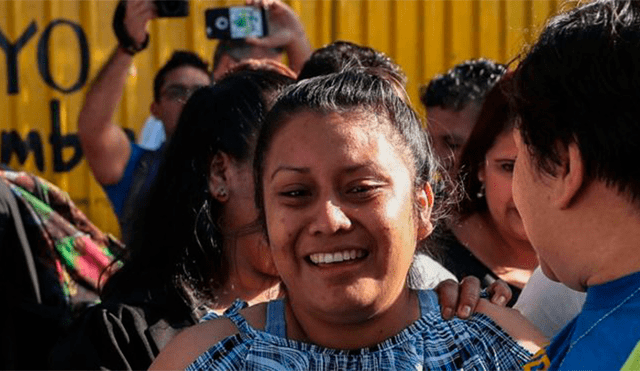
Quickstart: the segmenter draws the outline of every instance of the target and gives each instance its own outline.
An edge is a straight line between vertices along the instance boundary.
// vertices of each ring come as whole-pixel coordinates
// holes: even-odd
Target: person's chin
[[[557,282],[561,282],[550,267],[538,256],[538,259],[540,263],[540,267],[544,275],[551,280]]]

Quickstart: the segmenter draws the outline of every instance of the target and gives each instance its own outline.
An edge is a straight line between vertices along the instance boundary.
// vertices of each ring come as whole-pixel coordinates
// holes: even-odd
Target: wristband
[[[124,25],[124,20],[126,9],[126,0],[121,0],[118,4],[114,16],[112,25],[116,37],[122,50],[132,56],[146,48],[149,42],[149,35],[147,32],[145,39],[140,46],[137,46],[135,42],[129,34]]]

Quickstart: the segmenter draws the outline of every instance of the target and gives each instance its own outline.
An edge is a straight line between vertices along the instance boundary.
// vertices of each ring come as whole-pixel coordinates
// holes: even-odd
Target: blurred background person
[[[146,369],[161,349],[183,328],[194,324],[210,310],[220,314],[237,298],[253,303],[277,297],[279,278],[272,265],[268,248],[255,221],[257,217],[253,198],[251,164],[257,132],[277,91],[294,81],[295,74],[285,66],[271,61],[256,62],[248,61],[212,87],[204,87],[196,91],[186,104],[172,140],[168,143],[165,157],[145,207],[139,211],[134,223],[134,233],[124,258],[124,266],[109,279],[101,293],[102,303],[87,310],[53,352],[52,368],[60,369]]]
[[[506,66],[487,59],[476,59],[463,62],[455,66],[444,74],[436,76],[425,86],[420,88],[420,99],[427,112],[427,130],[432,139],[434,150],[440,161],[453,179],[457,160],[478,118],[482,105],[485,96],[494,85],[507,71]]]
[[[256,38],[219,40],[214,52],[212,60],[212,79],[217,82],[236,64],[249,59],[264,59],[282,62],[287,61],[289,66],[296,74],[300,72],[301,68],[312,52],[312,48],[298,15],[286,4],[279,0],[246,0],[248,6],[265,7],[269,28],[269,34],[262,38]],[[154,117],[150,115],[141,130],[138,142],[143,148],[156,149],[165,141],[166,137],[163,125]]]
[[[508,283],[514,294],[509,306],[513,304],[538,263],[535,253],[526,235],[522,221],[513,201],[511,189],[516,150],[513,134],[515,118],[510,109],[508,96],[509,78],[505,77],[496,84],[487,95],[482,106],[477,121],[459,158],[456,178],[457,188],[451,191],[461,193],[459,201],[444,228],[439,229],[435,234],[436,242],[440,248],[443,265],[460,279],[466,276],[471,275],[479,278],[483,288],[497,279],[502,279]]]
[[[78,117],[78,135],[85,157],[95,179],[101,184],[109,199],[119,222],[123,241],[127,243],[130,237],[132,219],[140,209],[140,204],[147,194],[154,180],[165,149],[146,150],[130,140],[123,128],[113,121],[117,106],[121,99],[127,78],[135,54],[145,49],[149,42],[149,37],[146,30],[150,21],[158,15],[152,0],[128,0],[119,4],[114,15],[114,30],[119,43],[92,83]],[[150,107],[151,114],[163,123],[168,138],[172,135],[176,128],[179,116],[188,97],[195,89],[211,84],[207,65],[200,57],[190,52],[180,51],[174,53],[168,62],[159,70],[154,79],[154,99]]]

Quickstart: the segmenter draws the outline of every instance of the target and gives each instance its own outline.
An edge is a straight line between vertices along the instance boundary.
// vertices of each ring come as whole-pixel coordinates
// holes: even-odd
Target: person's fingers
[[[473,313],[480,297],[481,286],[479,279],[473,276],[467,276],[460,282],[460,291],[456,314],[460,318],[465,319],[470,317],[471,313]]]
[[[453,318],[458,300],[459,291],[457,282],[451,279],[449,279],[439,283],[434,290],[438,294],[439,304],[440,304],[442,317],[446,320]]]
[[[497,280],[492,283],[488,288],[487,286],[487,291],[490,296],[490,301],[495,304],[500,306],[504,306],[508,303],[512,296],[512,292],[508,285],[505,281],[501,280]]]

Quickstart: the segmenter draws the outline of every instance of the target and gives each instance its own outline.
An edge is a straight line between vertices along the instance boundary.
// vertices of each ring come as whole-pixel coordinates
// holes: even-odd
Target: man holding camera
[[[295,11],[280,0],[247,0],[246,5],[264,9],[268,26],[268,33],[260,38],[223,39],[219,40],[214,53],[212,63],[212,77],[214,81],[221,79],[233,66],[247,59],[267,59],[282,62],[286,53],[289,67],[297,74],[301,71],[303,65],[309,58],[312,52],[312,48],[309,42],[303,25]],[[151,149],[156,148],[165,140],[165,133],[162,126],[151,117],[147,120],[140,134],[139,143],[143,147]]]
[[[114,16],[114,28],[119,44],[92,84],[87,94],[78,119],[78,135],[88,163],[96,179],[104,188],[113,206],[121,227],[124,242],[128,241],[131,219],[141,198],[147,191],[154,177],[162,155],[162,148],[154,151],[145,150],[129,140],[124,130],[112,120],[122,95],[127,76],[135,54],[145,49],[149,41],[149,36],[146,30],[150,20],[158,16],[155,4],[149,0],[128,0],[120,3]],[[151,113],[162,122],[169,139],[175,129],[184,104],[192,92],[199,87],[211,84],[206,63],[193,52],[175,52],[172,57],[158,72],[154,80],[154,99],[150,108]]]

